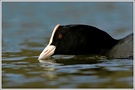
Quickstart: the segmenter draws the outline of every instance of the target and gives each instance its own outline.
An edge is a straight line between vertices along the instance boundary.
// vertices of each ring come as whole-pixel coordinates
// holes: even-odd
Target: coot
[[[45,59],[53,55],[61,54],[64,55],[101,55],[106,56],[110,58],[128,58],[133,56],[133,33],[122,39],[117,40],[112,38],[109,34],[95,27],[87,25],[60,25],[58,24],[54,29],[52,33],[52,35],[50,39],[49,43],[45,49],[43,50],[38,59],[41,60]]]

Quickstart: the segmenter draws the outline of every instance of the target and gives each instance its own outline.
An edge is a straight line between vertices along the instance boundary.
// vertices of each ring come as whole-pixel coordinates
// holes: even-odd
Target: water
[[[17,3],[4,2],[2,5],[2,87],[5,88],[133,88],[133,59],[113,59],[109,60],[103,57],[92,58],[94,57],[81,56],[75,57],[69,56],[65,56],[59,59],[55,56],[49,60],[40,62],[37,60],[39,55],[46,45],[47,45],[53,29],[57,24],[86,24],[95,26],[107,32],[113,37],[117,39],[121,38],[133,32],[133,7],[132,3],[127,2],[123,3],[118,2],[116,3],[98,3],[100,2],[72,3],[61,2],[53,3],[45,2],[39,3],[35,2],[25,3],[19,2],[21,3]]]

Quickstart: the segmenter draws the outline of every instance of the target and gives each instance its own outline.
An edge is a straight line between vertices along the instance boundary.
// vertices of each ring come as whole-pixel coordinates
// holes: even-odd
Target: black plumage
[[[130,35],[122,39],[118,40],[112,38],[109,34],[104,31],[92,26],[86,25],[60,25],[56,30],[54,34],[53,36],[52,34],[52,41],[49,45],[55,46],[56,48],[52,54],[53,55],[61,54],[64,55],[102,55],[113,58],[127,58],[133,56],[133,34]],[[122,49],[126,49],[127,48],[131,48],[129,49],[128,49],[123,52],[119,51]],[[129,44],[130,41],[130,46]],[[127,42],[128,40],[128,44]]]

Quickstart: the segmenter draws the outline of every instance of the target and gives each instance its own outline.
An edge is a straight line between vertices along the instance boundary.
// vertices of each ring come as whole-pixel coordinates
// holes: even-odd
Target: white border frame
[[[0,0],[0,13],[1,11],[0,16],[0,21],[1,19],[0,27],[0,31],[1,37],[0,35],[1,42],[0,46],[1,46],[0,48],[1,52],[1,74],[0,81],[1,79],[0,85],[0,89],[3,90],[46,90],[44,89],[49,90],[66,90],[66,89],[50,89],[46,88],[42,89],[35,88],[37,89],[2,89],[2,7],[2,2],[133,2],[133,34],[135,29],[134,24],[135,18],[134,17],[135,13],[134,15],[135,2],[134,4],[135,0],[67,0],[69,1],[61,0]],[[87,89],[90,90],[135,90],[135,85],[134,87],[135,83],[135,79],[134,81],[135,77],[135,72],[133,72],[133,89],[123,89],[125,88],[121,89],[105,89],[107,88],[101,89]],[[133,70],[135,70],[135,63],[134,58],[133,59],[133,66],[134,64],[133,68],[134,68]],[[70,89],[71,90],[85,90],[83,89]],[[134,50],[135,53],[135,48],[133,48]],[[135,41],[135,36],[134,39]],[[67,90],[70,90],[68,89]]]
[[[134,2],[134,0],[0,0],[3,2]]]

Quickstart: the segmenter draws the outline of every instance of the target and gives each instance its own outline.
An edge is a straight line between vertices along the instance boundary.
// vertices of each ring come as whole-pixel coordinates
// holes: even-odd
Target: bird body
[[[86,25],[60,25],[58,24],[54,29],[51,37],[50,40],[49,44],[47,46],[42,52],[39,57],[39,59],[45,59],[53,55],[61,54],[64,55],[103,55],[112,58],[127,58],[131,56],[133,56],[133,34],[130,35],[122,39],[118,40],[112,38],[109,34],[104,31],[92,26]],[[128,48],[130,49],[125,49]]]

